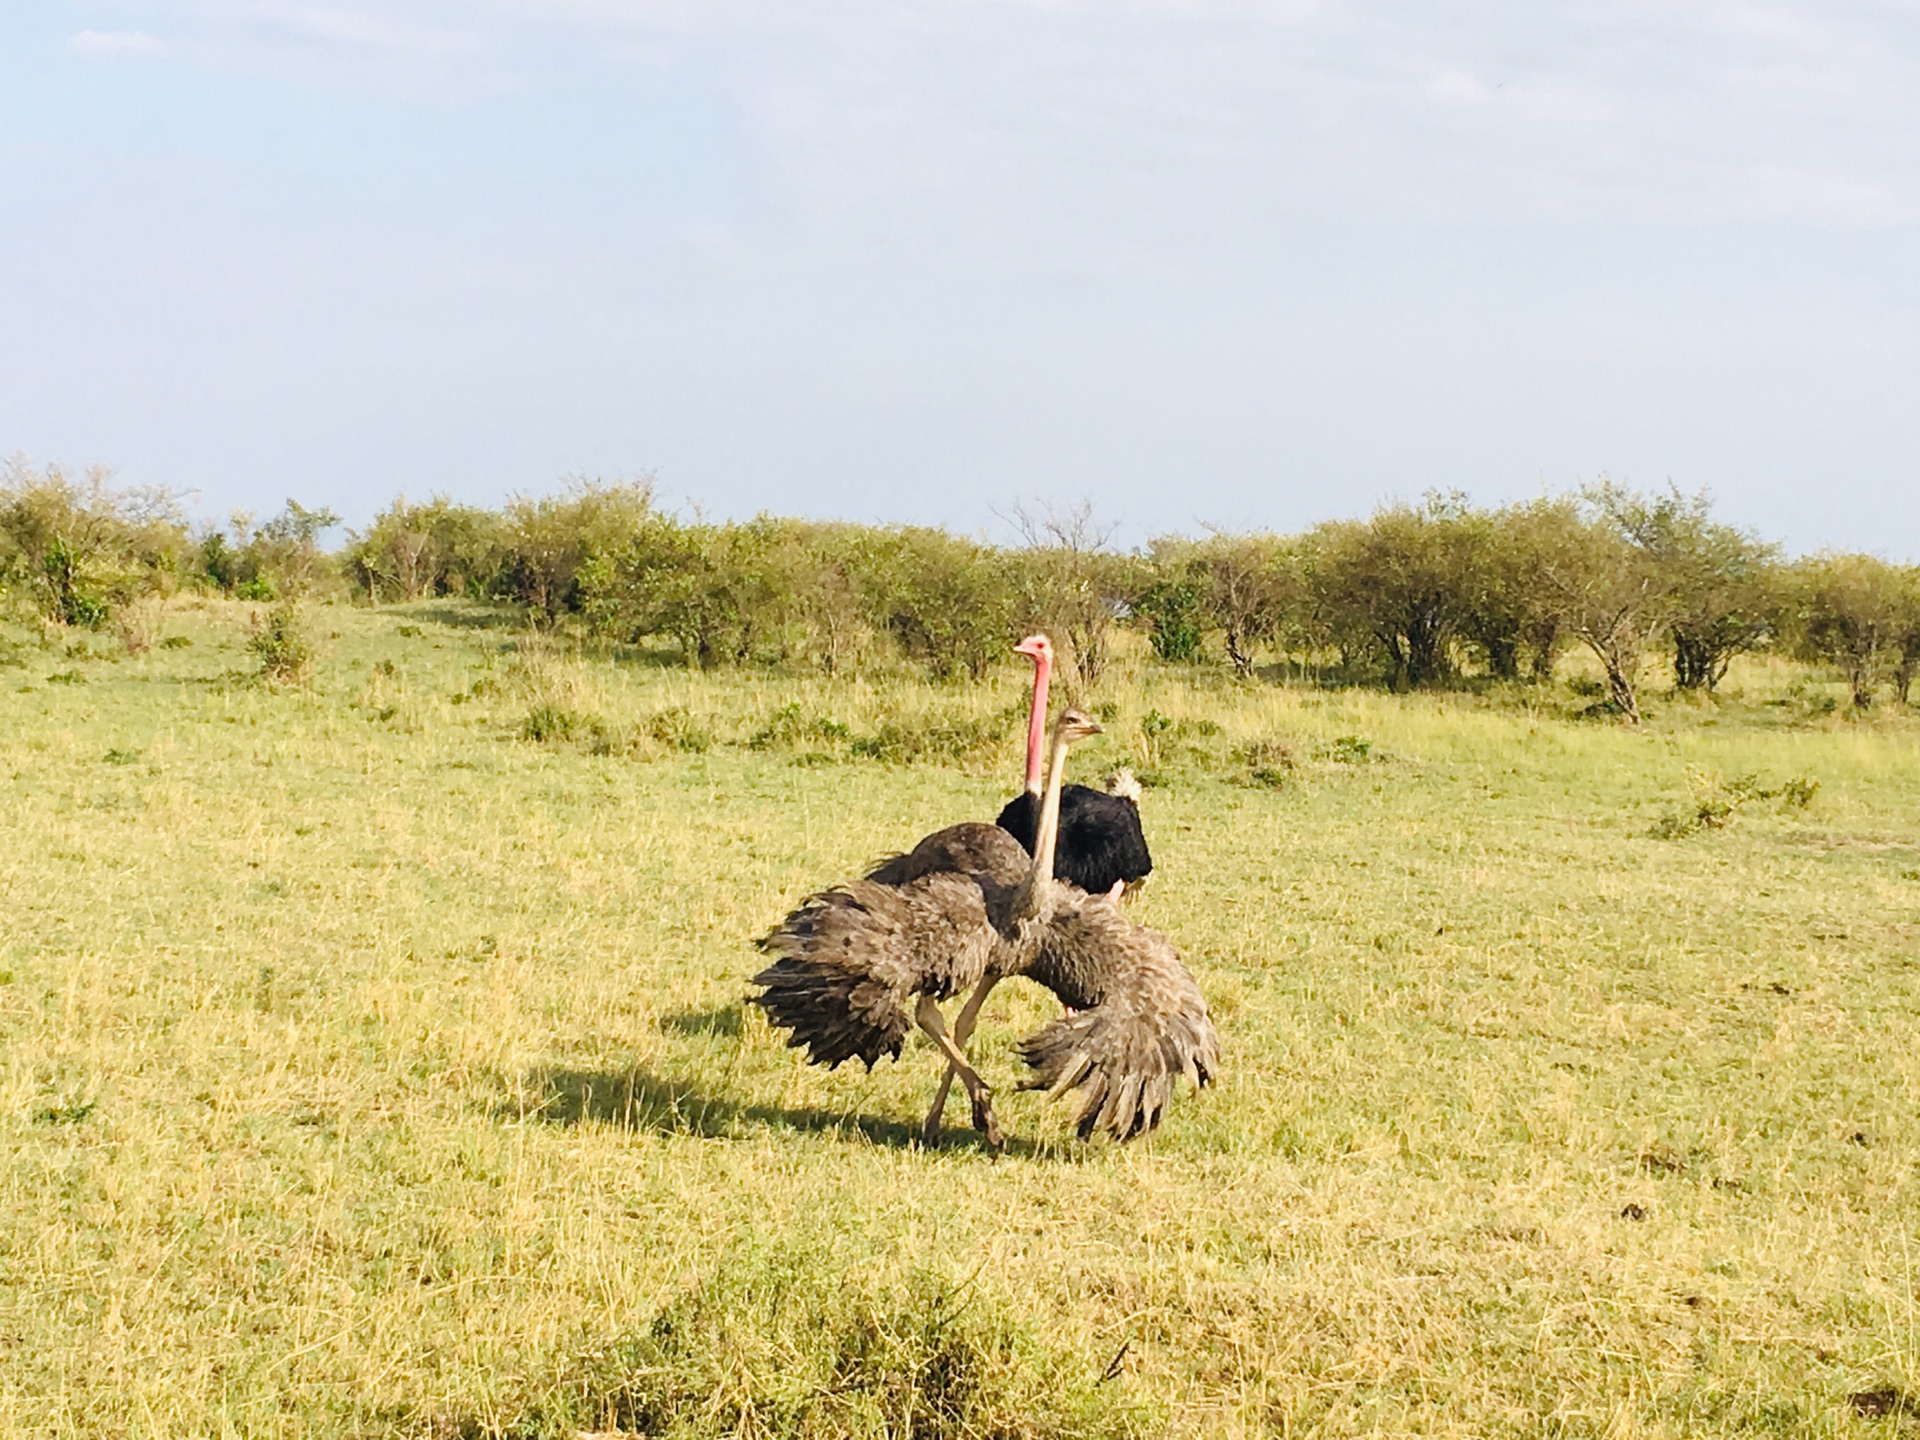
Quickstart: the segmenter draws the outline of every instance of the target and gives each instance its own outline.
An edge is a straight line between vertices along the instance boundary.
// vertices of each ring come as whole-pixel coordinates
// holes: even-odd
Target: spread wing
[[[1123,1141],[1157,1127],[1180,1076],[1201,1087],[1209,1083],[1218,1067],[1218,1036],[1198,986],[1166,936],[1130,922],[1103,899],[1076,900],[1047,926],[1036,960],[1023,971],[1078,1011],[1054,1021],[1020,1042],[1017,1051],[1034,1073],[1022,1086],[1059,1095],[1072,1088],[1082,1091],[1076,1126],[1083,1140],[1102,1130]]]
[[[787,1044],[808,1049],[809,1062],[832,1066],[857,1057],[870,1068],[883,1055],[897,1056],[912,1021],[914,997],[925,993],[941,1000],[979,981],[999,937],[988,922],[981,884],[972,876],[941,871],[900,887],[859,880],[811,896],[756,945],[775,960],[753,978],[764,990],[751,1001],[766,1010],[771,1025],[791,1031]]]

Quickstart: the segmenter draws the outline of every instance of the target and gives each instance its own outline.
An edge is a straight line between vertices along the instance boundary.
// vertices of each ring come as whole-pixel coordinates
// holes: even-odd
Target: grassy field
[[[307,690],[253,681],[241,605],[173,607],[151,653],[115,658],[104,639],[8,630],[0,672],[0,1433],[84,1436],[1073,1435],[1920,1435],[1920,721],[1828,713],[1829,686],[1772,662],[1739,668],[1716,706],[1654,700],[1644,734],[1580,717],[1577,694],[1401,696],[1252,684],[1123,664],[1097,702],[1110,733],[1075,757],[1087,778],[1123,758],[1151,775],[1145,812],[1159,867],[1135,912],[1178,942],[1217,1012],[1227,1068],[1217,1089],[1180,1095],[1162,1132],[1130,1148],[1075,1143],[1064,1107],[1016,1093],[1010,1042],[1051,1008],[1031,986],[996,991],[977,1051],[1015,1141],[997,1158],[962,1131],[931,1153],[914,1140],[938,1070],[925,1043],[871,1074],[810,1070],[741,1005],[758,935],[805,893],[944,822],[990,817],[1017,777],[1022,671],[954,691],[907,680],[687,674],[640,656],[574,657],[476,609],[319,610],[324,655]],[[1723,826],[1674,834],[1744,775],[1819,789],[1750,801]]]

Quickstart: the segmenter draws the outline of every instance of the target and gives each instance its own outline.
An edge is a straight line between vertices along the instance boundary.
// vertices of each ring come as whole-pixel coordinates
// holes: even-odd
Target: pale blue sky
[[[1803,548],[1835,543],[1920,559],[1920,4],[1907,0],[1589,0],[1586,4],[1008,0],[782,3],[576,0],[23,0],[0,11],[0,448],[196,492],[201,511],[274,510],[288,494],[362,520],[399,491],[492,502],[572,473],[657,475],[664,493],[726,516],[757,510],[987,527],[1014,501],[1093,499],[1129,540],[1202,522],[1291,527],[1438,486],[1496,500],[1596,478],[1714,490],[1724,514]]]

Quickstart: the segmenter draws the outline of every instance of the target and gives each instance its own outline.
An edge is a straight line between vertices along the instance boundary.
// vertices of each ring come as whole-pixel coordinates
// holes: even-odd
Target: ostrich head
[[[1050,677],[1054,662],[1054,653],[1049,637],[1042,633],[1035,633],[1020,641],[1014,648],[1016,652],[1029,658],[1034,664],[1033,694],[1030,712],[1025,781],[1026,790],[1037,797],[1042,787],[1043,756]]]
[[[1104,732],[1102,726],[1088,714],[1076,708],[1070,707],[1061,713],[1055,728],[1055,748],[1063,753],[1065,748]]]
[[[1034,661],[1037,669],[1050,669],[1054,660],[1054,654],[1049,637],[1043,633],[1035,633],[1025,638],[1014,647],[1015,652],[1026,656]]]

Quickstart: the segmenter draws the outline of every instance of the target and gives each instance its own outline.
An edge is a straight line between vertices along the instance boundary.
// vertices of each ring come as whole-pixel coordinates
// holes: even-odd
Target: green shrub
[[[1358,735],[1339,736],[1326,747],[1327,758],[1336,763],[1349,764],[1367,764],[1371,758],[1372,742]]]
[[[558,495],[536,498],[520,496],[510,500],[501,518],[498,539],[501,555],[488,585],[490,592],[518,601],[550,621],[565,613],[586,613],[604,598],[616,556],[624,555],[655,515],[651,482],[593,482],[572,478]]]
[[[1132,599],[1131,608],[1135,617],[1146,625],[1153,650],[1161,660],[1173,663],[1190,662],[1199,659],[1202,639],[1202,615],[1200,591],[1190,579],[1157,578]]]
[[[998,716],[940,724],[898,720],[883,723],[873,733],[853,738],[850,748],[854,755],[893,764],[906,764],[928,761],[972,764],[997,756],[1007,729],[1004,717]]]
[[[505,552],[503,517],[484,509],[456,504],[447,496],[436,496],[423,504],[409,502],[403,494],[362,533],[353,533],[343,557],[344,569],[353,586],[370,600],[412,601],[428,595],[482,595],[499,573]]]
[[[656,635],[671,641],[689,664],[701,667],[778,658],[784,649],[783,632],[791,614],[794,592],[789,573],[793,549],[787,523],[761,517],[744,524],[687,523],[665,515],[652,515],[609,564],[593,614],[597,626],[633,640]]]
[[[257,619],[246,648],[260,661],[262,677],[275,684],[305,685],[311,678],[318,659],[316,643],[307,624],[305,614],[297,602],[285,601],[268,610],[263,619]]]
[[[183,567],[188,541],[180,510],[172,495],[155,489],[113,487],[107,469],[96,467],[77,479],[55,465],[38,470],[17,457],[0,470],[0,583],[18,589],[47,620],[93,630],[107,623],[116,607],[148,592],[171,590]]]
[[[588,729],[586,719],[576,712],[551,702],[540,702],[531,707],[521,724],[522,738],[541,743],[572,738]]]
[[[1252,784],[1269,788],[1281,788],[1294,778],[1298,763],[1294,747],[1289,742],[1278,740],[1253,741],[1239,748],[1238,759],[1244,770],[1245,779]]]
[[[1655,839],[1678,839],[1706,830],[1725,829],[1741,809],[1755,802],[1778,798],[1783,810],[1807,808],[1819,789],[1819,781],[1807,776],[1795,776],[1776,786],[1765,786],[1757,774],[1750,773],[1729,779],[1716,770],[1689,766],[1686,775],[1691,799],[1688,807],[1661,817],[1648,833]]]
[[[654,740],[684,753],[705,753],[715,742],[714,734],[686,707],[673,707],[654,713],[646,722],[646,731]]]

